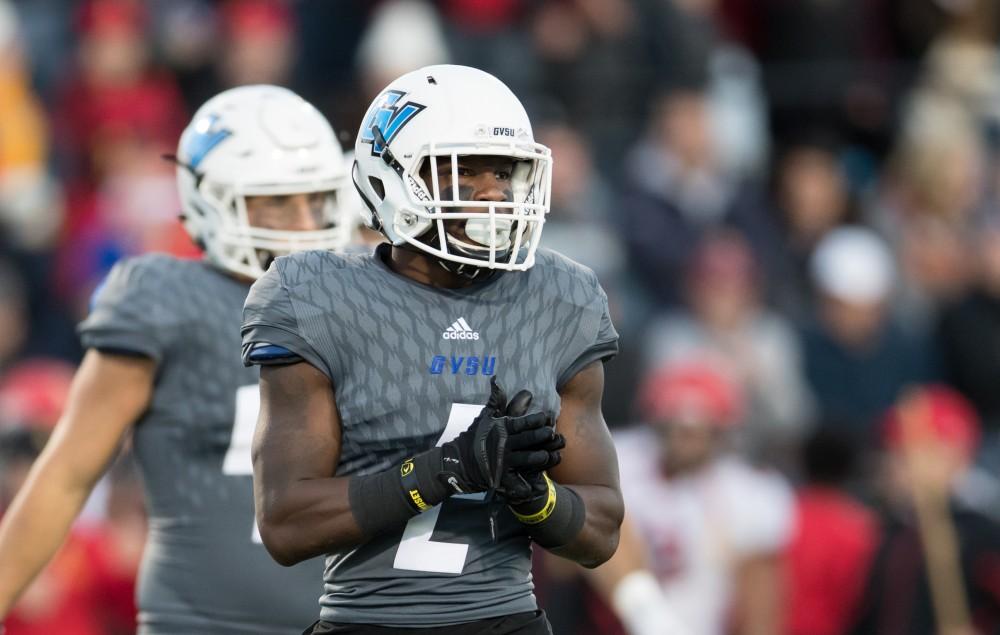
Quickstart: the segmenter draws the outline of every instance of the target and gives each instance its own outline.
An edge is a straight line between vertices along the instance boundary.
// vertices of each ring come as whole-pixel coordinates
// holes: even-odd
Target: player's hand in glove
[[[526,455],[530,455],[531,460],[522,465],[510,463],[502,476],[498,492],[511,505],[519,505],[547,495],[547,484],[543,475],[544,471],[554,468],[561,460],[560,452],[565,446],[565,438],[554,430],[554,419],[547,417],[545,434],[538,434],[538,442],[520,449]],[[525,417],[533,399],[532,392],[522,389],[508,403],[506,413],[508,417]]]
[[[542,412],[522,413],[516,416],[508,416],[506,395],[494,376],[491,380],[491,393],[486,405],[470,426],[452,441],[442,444],[442,470],[439,477],[453,493],[491,492],[496,490],[508,469],[531,471],[544,470],[551,461],[551,453],[540,448],[551,443],[554,433],[550,415]]]

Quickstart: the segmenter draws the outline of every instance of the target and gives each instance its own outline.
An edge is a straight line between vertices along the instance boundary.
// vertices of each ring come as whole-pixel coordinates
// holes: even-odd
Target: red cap
[[[45,430],[53,428],[61,415],[66,404],[74,372],[73,367],[65,362],[47,359],[31,359],[15,365],[0,380],[0,418],[11,423]]]
[[[146,29],[147,17],[146,9],[143,3],[132,0],[90,0],[81,6],[78,15],[78,28],[81,33],[91,34],[115,31],[137,33],[142,32]]]
[[[293,15],[287,3],[280,0],[232,0],[224,5],[221,12],[222,21],[229,33],[247,34],[276,33],[287,33],[293,29]]]
[[[643,418],[649,423],[678,420],[692,420],[711,424],[721,427],[730,427],[739,423],[743,415],[744,402],[741,387],[725,374],[706,364],[700,363],[685,363],[665,367],[653,372],[644,380],[639,393],[639,407]]]
[[[887,413],[882,422],[882,443],[890,451],[899,451],[907,441],[920,444],[944,444],[960,450],[968,456],[974,454],[979,445],[981,435],[980,422],[973,407],[966,398],[952,388],[942,385],[929,385],[917,389],[907,394]]]

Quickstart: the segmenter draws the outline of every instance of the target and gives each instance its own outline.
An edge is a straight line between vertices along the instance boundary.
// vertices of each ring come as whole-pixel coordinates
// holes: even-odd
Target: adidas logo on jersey
[[[442,338],[448,340],[479,340],[480,336],[478,332],[473,330],[466,321],[464,317],[460,317],[442,333]]]

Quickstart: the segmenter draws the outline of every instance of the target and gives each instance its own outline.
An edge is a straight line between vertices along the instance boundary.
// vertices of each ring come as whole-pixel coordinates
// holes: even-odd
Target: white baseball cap
[[[814,283],[821,292],[839,300],[854,304],[873,304],[885,300],[894,282],[895,268],[893,256],[885,241],[872,230],[857,226],[849,226],[836,229],[827,234],[818,245],[811,259],[811,272]]]

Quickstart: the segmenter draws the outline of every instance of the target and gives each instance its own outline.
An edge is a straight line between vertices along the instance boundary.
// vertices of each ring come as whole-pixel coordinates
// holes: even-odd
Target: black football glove
[[[554,420],[547,415],[545,427],[535,432],[537,440],[533,443],[519,448],[522,456],[529,458],[524,465],[515,465],[512,461],[503,474],[497,492],[511,505],[519,505],[547,495],[547,484],[543,476],[544,471],[554,468],[561,460],[560,450],[565,447],[565,438],[554,430]],[[507,406],[506,413],[509,417],[524,417],[534,397],[530,391],[522,390],[512,398]]]
[[[553,433],[549,418],[545,413],[537,412],[515,416],[506,416],[506,395],[494,376],[491,380],[491,393],[486,405],[470,426],[452,441],[442,444],[442,469],[438,478],[454,493],[495,492],[500,485],[502,477],[509,468],[523,470],[542,470],[549,461],[549,453],[536,451],[536,447],[550,441]]]

